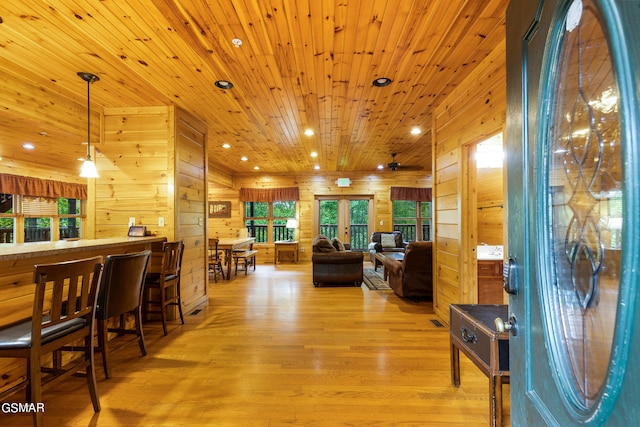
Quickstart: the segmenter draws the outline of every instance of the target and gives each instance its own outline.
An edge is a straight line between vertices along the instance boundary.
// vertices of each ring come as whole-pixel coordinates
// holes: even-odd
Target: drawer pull
[[[474,334],[469,334],[468,330],[465,327],[461,328],[461,336],[463,341],[467,343],[471,343],[474,344],[476,343],[478,339],[476,335]]]

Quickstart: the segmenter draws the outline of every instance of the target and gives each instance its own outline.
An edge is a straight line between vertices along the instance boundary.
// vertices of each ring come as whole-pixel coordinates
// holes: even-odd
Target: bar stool
[[[111,378],[111,371],[108,359],[109,349],[108,332],[116,332],[120,335],[125,334],[133,334],[137,335],[140,349],[143,356],[147,354],[141,320],[142,296],[147,269],[152,251],[148,250],[143,252],[107,256],[105,261],[101,278],[96,314],[98,329],[98,348],[102,353],[104,372],[107,379]],[[133,329],[126,329],[125,314],[133,313],[135,325]],[[116,316],[120,316],[118,328],[108,328],[108,320]]]
[[[217,284],[217,276],[219,272],[222,276],[223,280],[225,279],[224,269],[222,265],[222,259],[221,255],[218,250],[219,238],[209,238],[209,272],[214,274],[214,280]]]
[[[32,318],[26,321],[11,325],[0,330],[0,357],[25,358],[27,369],[24,379],[1,393],[0,401],[21,390],[27,389],[27,401],[36,405],[42,405],[42,391],[49,383],[67,378],[81,369],[85,371],[89,392],[95,412],[101,411],[96,384],[94,361],[94,337],[95,311],[102,258],[99,256],[85,259],[34,266],[34,277],[35,287]],[[74,358],[62,364],[62,351],[67,352],[83,352],[83,357]],[[43,409],[34,411],[34,425],[43,426]],[[51,367],[41,366],[41,357],[50,353],[53,359]],[[84,345],[80,347],[70,346],[77,340],[84,340]]]
[[[184,322],[180,293],[180,274],[182,259],[184,248],[184,240],[174,242],[164,242],[161,266],[159,272],[148,272],[145,282],[145,299],[143,305],[143,310],[145,314],[158,313],[161,315],[164,335],[168,335],[166,309],[169,306],[177,306],[182,325]],[[151,309],[155,306],[158,309]]]

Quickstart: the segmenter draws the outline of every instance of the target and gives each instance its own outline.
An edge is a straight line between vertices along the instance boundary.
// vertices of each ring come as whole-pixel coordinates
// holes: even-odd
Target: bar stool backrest
[[[140,252],[125,254],[110,255],[106,257],[103,270],[98,301],[97,317],[106,319],[135,310],[141,305],[145,278],[151,254],[150,250]]]

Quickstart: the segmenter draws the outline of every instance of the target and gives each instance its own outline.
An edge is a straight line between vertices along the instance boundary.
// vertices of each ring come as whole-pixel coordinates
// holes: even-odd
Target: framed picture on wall
[[[231,201],[209,201],[209,218],[231,218]]]

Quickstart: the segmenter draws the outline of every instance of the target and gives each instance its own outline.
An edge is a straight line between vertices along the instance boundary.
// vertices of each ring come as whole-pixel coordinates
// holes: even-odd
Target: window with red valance
[[[239,200],[242,202],[264,202],[287,201],[299,201],[299,191],[298,187],[288,187],[284,188],[240,188]]]
[[[87,188],[86,184],[79,184],[22,176],[6,174],[0,174],[0,193],[8,194],[12,194],[30,197],[59,198],[65,198],[87,200]]]

